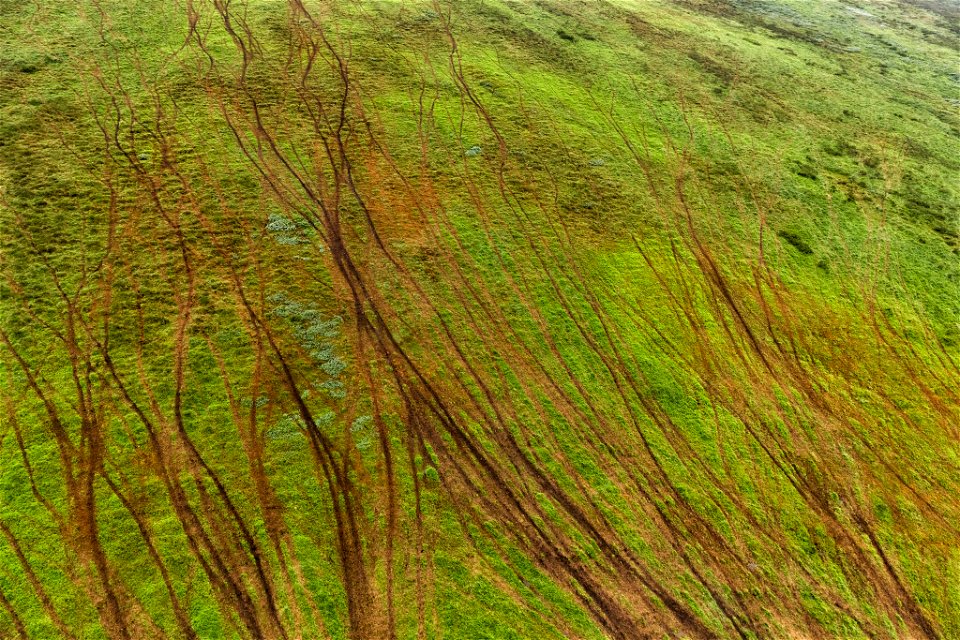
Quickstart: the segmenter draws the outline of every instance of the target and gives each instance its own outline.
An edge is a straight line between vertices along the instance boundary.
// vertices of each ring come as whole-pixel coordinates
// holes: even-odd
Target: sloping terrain
[[[960,128],[959,9],[947,0],[528,1],[0,0],[0,638],[183,639],[960,638]]]

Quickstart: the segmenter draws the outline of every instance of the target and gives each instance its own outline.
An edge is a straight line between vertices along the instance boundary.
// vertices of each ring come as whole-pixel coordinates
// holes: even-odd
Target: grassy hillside
[[[0,1],[0,638],[193,639],[960,638],[960,67],[960,9],[948,0],[742,0],[464,1],[198,0]]]

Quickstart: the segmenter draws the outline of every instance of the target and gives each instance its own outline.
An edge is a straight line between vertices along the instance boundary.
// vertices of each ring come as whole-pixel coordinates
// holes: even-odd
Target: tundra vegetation
[[[341,639],[960,638],[960,246],[960,77],[957,66],[960,11],[952,0],[649,0],[140,0],[0,1],[0,638],[133,639]]]

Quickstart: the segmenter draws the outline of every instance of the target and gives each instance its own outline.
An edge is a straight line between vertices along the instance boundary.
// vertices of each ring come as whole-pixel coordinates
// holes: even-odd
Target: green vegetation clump
[[[814,253],[813,249],[809,245],[806,241],[796,233],[786,230],[782,230],[777,234],[803,255],[810,255]]]

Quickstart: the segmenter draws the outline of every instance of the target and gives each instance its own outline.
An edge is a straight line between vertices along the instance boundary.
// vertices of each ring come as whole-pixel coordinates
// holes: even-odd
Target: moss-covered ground
[[[948,0],[371,1],[313,0],[0,0],[0,638],[187,638],[475,639],[618,638],[960,638],[960,126],[959,9]]]

